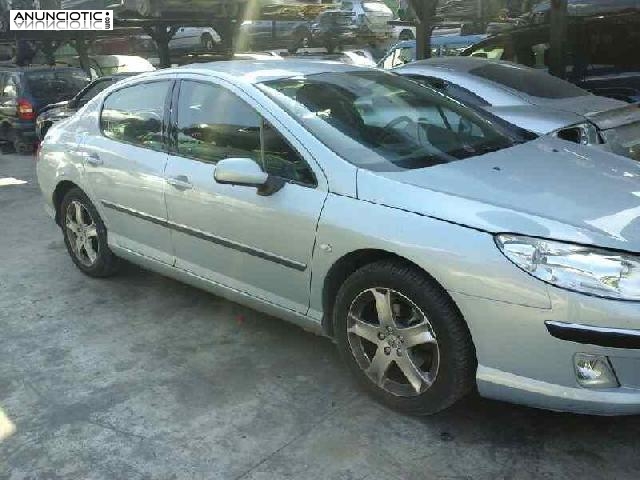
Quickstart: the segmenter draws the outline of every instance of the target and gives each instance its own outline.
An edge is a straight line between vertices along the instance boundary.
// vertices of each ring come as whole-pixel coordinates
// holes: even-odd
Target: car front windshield
[[[361,168],[378,171],[387,171],[422,168],[464,159],[507,148],[536,137],[535,135],[497,121],[492,117],[465,106],[445,95],[394,74],[371,70],[330,72],[269,81],[257,85],[261,90],[284,109],[317,138],[344,159]]]

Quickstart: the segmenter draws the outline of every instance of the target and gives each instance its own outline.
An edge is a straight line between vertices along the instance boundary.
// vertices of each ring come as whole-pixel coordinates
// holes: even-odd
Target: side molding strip
[[[155,224],[160,225],[185,234],[229,248],[260,258],[300,271],[304,271],[308,265],[275,254],[248,246],[234,241],[192,228],[152,215],[114,203],[101,199],[101,203],[107,208],[139,218]]]
[[[600,327],[578,324],[554,321],[546,321],[545,324],[549,333],[556,338],[567,341],[604,347],[630,349],[640,349],[640,330]]]

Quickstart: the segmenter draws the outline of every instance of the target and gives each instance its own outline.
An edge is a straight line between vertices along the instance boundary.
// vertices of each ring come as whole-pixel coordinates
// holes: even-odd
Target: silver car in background
[[[640,161],[640,107],[617,100],[594,95],[568,82],[552,76],[543,71],[509,62],[472,57],[443,57],[414,62],[398,68],[393,71],[429,85],[467,104],[485,109],[501,119],[539,134],[549,134],[570,141],[586,145],[593,145]]]
[[[389,406],[413,414],[431,414],[449,406],[475,388],[484,396],[545,408],[597,414],[640,414],[640,165],[630,159],[547,136],[538,137],[393,73],[324,61],[280,60],[219,62],[153,72],[120,82],[96,96],[74,116],[50,128],[38,156],[37,173],[47,209],[61,228],[70,257],[83,273],[96,277],[112,275],[122,258],[334,338],[347,366],[366,390]]]

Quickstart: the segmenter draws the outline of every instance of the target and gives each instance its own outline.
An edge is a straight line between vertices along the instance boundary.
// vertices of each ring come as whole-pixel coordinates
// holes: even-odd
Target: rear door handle
[[[180,175],[175,177],[169,178],[167,179],[167,183],[175,188],[179,190],[187,190],[193,188],[193,186],[188,177],[184,175]]]

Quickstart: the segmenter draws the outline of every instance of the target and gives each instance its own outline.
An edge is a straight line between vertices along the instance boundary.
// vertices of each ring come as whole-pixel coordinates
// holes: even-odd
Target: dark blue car
[[[2,66],[0,70],[0,142],[13,146],[18,153],[25,154],[32,152],[36,139],[35,121],[40,110],[49,104],[71,99],[83,88],[89,83],[90,79],[82,69],[67,67],[20,67]]]

